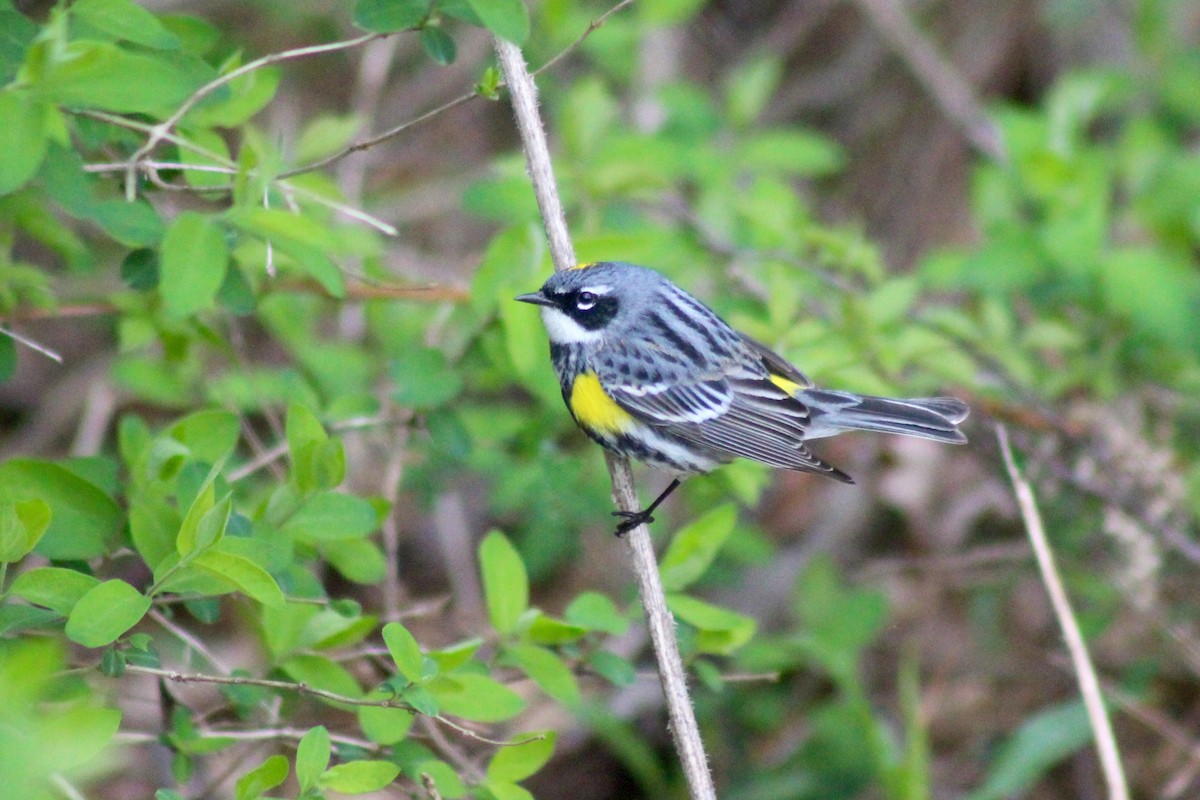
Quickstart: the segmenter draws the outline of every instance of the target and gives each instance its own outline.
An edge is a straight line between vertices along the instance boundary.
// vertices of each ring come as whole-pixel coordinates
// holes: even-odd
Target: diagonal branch
[[[996,432],[1004,461],[1039,568],[1056,617],[1063,633],[1091,725],[1107,786],[1109,800],[1129,800],[1129,793],[1114,732],[1104,704],[1100,683],[1056,566],[1031,487],[1022,475],[1015,461],[1006,428],[998,422]]]
[[[1006,148],[997,126],[985,113],[971,86],[909,17],[900,0],[857,0],[856,4],[904,62],[944,115],[958,126],[964,136],[976,150],[995,161],[1002,162],[1007,160]]]
[[[271,54],[259,58],[216,78],[195,91],[165,120],[152,128],[145,143],[129,157],[126,168],[126,199],[132,202],[136,195],[136,174],[139,162],[155,149],[196,104],[219,88],[246,74],[276,63],[353,48],[385,35],[373,33],[342,41],[303,47]]]
[[[648,529],[644,524],[630,531],[627,536],[667,705],[671,732],[693,800],[715,800],[716,795],[688,691],[685,673],[676,640],[674,619],[668,610]],[[544,131],[537,107],[536,88],[519,47],[498,38],[495,44],[501,70],[509,89],[531,179],[547,233],[555,270],[562,270],[575,265],[575,257],[554,177]],[[627,459],[605,453],[618,508],[636,512],[640,507]]]

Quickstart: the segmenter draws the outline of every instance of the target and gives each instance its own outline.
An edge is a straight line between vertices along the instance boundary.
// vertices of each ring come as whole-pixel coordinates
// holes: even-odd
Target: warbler
[[[554,273],[539,290],[514,299],[539,306],[550,343],[550,354],[568,410],[586,435],[609,450],[674,474],[672,482],[647,508],[637,512],[613,512],[624,518],[617,527],[618,536],[654,519],[652,514],[686,476],[708,472],[741,456],[775,467],[820,474],[851,484],[850,476],[812,454],[805,442],[850,430],[875,431],[956,443],[967,441],[957,426],[969,413],[968,405],[953,397],[893,399],[818,388],[799,369],[762,344],[733,329],[706,305],[652,269],[621,262],[597,262]]]

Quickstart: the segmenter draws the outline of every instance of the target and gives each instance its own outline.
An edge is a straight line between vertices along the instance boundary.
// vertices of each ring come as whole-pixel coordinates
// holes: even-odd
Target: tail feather
[[[969,407],[959,399],[947,397],[901,399],[856,395],[851,393],[818,389],[807,389],[797,393],[797,399],[809,406],[811,413],[811,427],[806,432],[806,439],[820,438],[848,430],[858,430],[898,434],[950,443],[966,443],[966,437],[957,427],[968,415]]]

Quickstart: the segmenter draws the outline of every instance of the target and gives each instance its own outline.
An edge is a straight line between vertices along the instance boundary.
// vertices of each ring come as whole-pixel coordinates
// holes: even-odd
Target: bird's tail
[[[810,427],[806,432],[806,439],[820,438],[848,430],[859,430],[898,434],[950,443],[966,443],[966,437],[957,427],[968,415],[969,407],[959,399],[947,397],[900,399],[857,395],[847,392],[811,388],[800,391],[795,397],[811,409]]]

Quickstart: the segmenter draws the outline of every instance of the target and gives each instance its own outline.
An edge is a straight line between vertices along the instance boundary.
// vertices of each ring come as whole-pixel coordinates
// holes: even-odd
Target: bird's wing
[[[809,420],[809,409],[792,395],[809,384],[805,376],[778,356],[762,346],[747,340],[747,350],[705,367],[655,358],[656,369],[644,380],[632,379],[619,368],[625,363],[619,354],[599,369],[599,377],[606,392],[626,411],[646,424],[667,428],[673,435],[721,456],[750,458],[775,467],[817,472],[849,482],[849,477],[814,456],[803,443]]]

